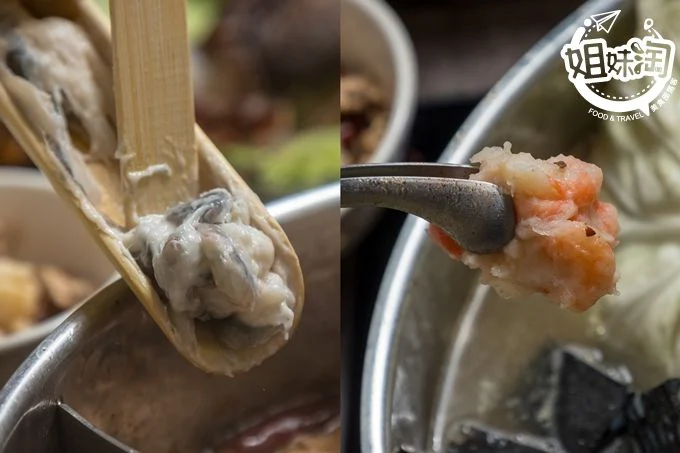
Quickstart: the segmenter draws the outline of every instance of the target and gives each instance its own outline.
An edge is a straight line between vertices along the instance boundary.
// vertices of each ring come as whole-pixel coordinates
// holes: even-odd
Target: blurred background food
[[[339,101],[339,37],[339,1],[332,0],[188,0],[188,17],[191,46],[197,122],[257,193],[266,201],[338,179],[340,162],[340,122],[337,108]],[[0,130],[0,165],[30,166],[31,162],[13,140],[3,126]],[[108,0],[95,0],[104,10],[108,15]]]
[[[331,0],[230,0],[222,3],[217,23],[194,47],[194,75],[197,121],[235,167],[263,198],[268,199],[338,179],[340,158],[338,105],[339,101],[339,36],[339,2]]]
[[[343,72],[341,76],[340,89],[340,99],[342,164],[358,164],[368,161],[380,142],[386,128],[389,114],[387,98],[379,85],[363,74]]]
[[[34,263],[16,258],[17,242],[19,235],[12,225],[0,219],[0,337],[24,330],[47,318],[72,307],[94,291],[94,285],[90,282],[72,275],[57,266]]]

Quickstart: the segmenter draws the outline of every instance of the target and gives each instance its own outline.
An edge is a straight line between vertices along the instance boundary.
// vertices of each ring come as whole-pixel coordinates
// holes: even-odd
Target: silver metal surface
[[[367,453],[392,453],[400,446],[422,452],[443,451],[456,421],[472,416],[503,427],[511,423],[502,411],[494,412],[504,402],[499,399],[514,382],[536,350],[544,345],[546,339],[585,340],[588,327],[584,319],[532,298],[509,301],[500,299],[478,282],[478,274],[451,260],[426,237],[426,221],[411,216],[406,221],[386,270],[375,308],[365,357],[361,409],[361,450]],[[631,30],[630,2],[611,0],[593,0],[584,5],[529,51],[489,93],[459,130],[442,156],[441,162],[462,164],[484,147],[511,141],[514,151],[525,151],[541,158],[561,153],[580,155],[586,150],[589,139],[602,123],[586,114],[589,106],[569,83],[559,52],[586,16],[623,8],[616,32]]]
[[[405,155],[417,104],[417,67],[415,53],[408,33],[400,19],[385,0],[341,0],[341,64],[343,69],[357,71],[373,78],[386,93],[390,106],[390,113],[384,134],[370,161],[376,163],[402,161]],[[375,220],[378,210],[374,208],[342,208],[342,238],[343,250],[349,250],[363,237]]]
[[[515,233],[516,220],[513,199],[497,186],[488,182],[469,180],[468,176],[476,171],[475,167],[437,164],[371,164],[344,167],[341,171],[341,203],[343,207],[372,206],[397,210],[415,215],[442,228],[464,249],[471,252],[481,254],[498,252],[511,241]]]
[[[408,162],[399,162],[395,163],[375,164],[365,164],[349,165],[341,168],[341,178],[350,178],[370,176],[398,176],[452,178],[467,179],[471,175],[478,172],[479,167],[474,165],[461,165],[442,163],[420,162],[416,163]]]
[[[61,450],[70,453],[88,453],[92,452],[103,453],[140,453],[135,450],[131,449],[97,429],[93,426],[67,405],[59,402],[55,406],[57,422],[57,436],[59,440]],[[25,451],[25,449],[18,445],[18,451]]]
[[[275,202],[268,207],[287,232],[299,256],[306,283],[305,310],[299,326],[289,344],[273,357],[249,372],[230,379],[206,374],[193,367],[178,354],[120,280],[107,287],[66,320],[30,355],[0,392],[0,453],[15,453],[8,447],[19,445],[22,452],[38,453],[56,451],[48,444],[54,420],[49,408],[59,401],[65,403],[96,428],[134,449],[147,453],[174,451],[192,453],[214,445],[231,429],[251,422],[271,411],[292,404],[323,397],[340,398],[340,294],[339,187],[338,183]]]

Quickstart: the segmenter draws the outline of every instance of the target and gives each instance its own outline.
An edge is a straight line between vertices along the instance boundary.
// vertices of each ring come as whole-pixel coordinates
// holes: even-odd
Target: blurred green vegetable
[[[223,150],[227,158],[237,171],[242,174],[259,194],[265,199],[277,197],[338,180],[339,176],[341,150],[339,137],[341,132],[338,126],[330,126],[301,132],[283,145],[274,149],[263,149],[241,144],[230,145]]]
[[[339,178],[341,152],[339,127],[328,127],[310,132],[301,133],[281,148],[272,156],[262,163],[262,181],[268,191],[287,193],[297,190],[310,188]]]
[[[224,0],[188,0],[187,17],[189,37],[190,42],[195,43],[203,41],[214,29],[219,20],[221,11],[227,2]],[[94,0],[108,15],[109,13],[109,0]]]
[[[94,0],[94,3],[98,4],[102,9],[108,13],[109,11],[109,4],[108,0]]]

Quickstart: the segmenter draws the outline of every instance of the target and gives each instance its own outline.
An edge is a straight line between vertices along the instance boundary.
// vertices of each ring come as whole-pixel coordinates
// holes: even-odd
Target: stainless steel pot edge
[[[395,349],[394,342],[402,309],[403,296],[408,290],[409,278],[426,235],[427,222],[410,215],[404,224],[388,263],[378,295],[369,332],[362,379],[361,404],[361,446],[364,453],[388,453],[390,421],[387,416],[391,413],[391,396],[394,384],[393,378]],[[440,162],[463,163],[470,151],[490,129],[501,114],[533,80],[542,75],[548,64],[558,55],[563,44],[568,41],[578,23],[590,15],[610,10],[621,4],[621,0],[591,0],[573,13],[556,27],[521,58],[491,90],[474,110],[454,136],[440,158]]]

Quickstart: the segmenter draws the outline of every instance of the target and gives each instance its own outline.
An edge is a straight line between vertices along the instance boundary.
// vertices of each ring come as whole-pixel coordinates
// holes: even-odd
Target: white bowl
[[[78,219],[74,211],[59,198],[42,174],[32,168],[0,167],[0,221],[7,222],[13,228],[19,231],[17,258],[28,261],[56,265],[80,277],[85,278],[94,283],[95,287],[101,287],[117,277],[117,273]],[[29,328],[14,334],[0,336],[0,387],[14,370],[25,358],[31,350],[73,311],[75,307],[51,317]]]
[[[368,162],[375,163],[397,162],[404,159],[407,149],[417,102],[417,69],[414,49],[408,33],[400,19],[387,3],[382,0],[341,0],[341,63],[343,67],[363,73],[372,78],[386,91],[390,105],[390,114],[384,135]],[[341,212],[342,218],[342,247],[344,251],[357,242],[368,230],[375,218],[378,211],[374,208],[343,208]]]

